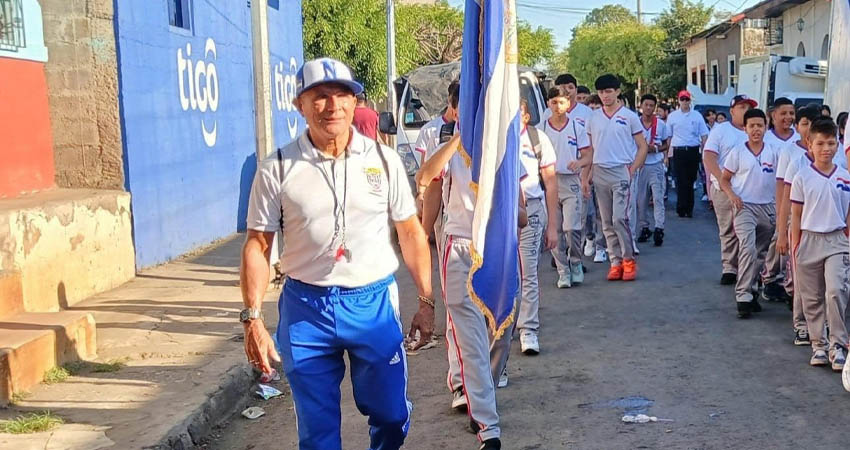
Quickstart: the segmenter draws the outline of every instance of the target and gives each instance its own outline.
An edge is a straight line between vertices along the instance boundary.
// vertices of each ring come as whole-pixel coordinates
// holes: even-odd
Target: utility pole
[[[397,125],[400,119],[397,117],[396,98],[394,86],[394,81],[396,77],[395,29],[394,8],[394,0],[386,0],[387,20],[387,111],[391,112]],[[395,138],[388,136],[391,141]],[[388,143],[393,145],[393,142]]]
[[[251,4],[252,36],[254,80],[254,96],[255,114],[257,166],[259,170],[260,163],[272,152],[274,139],[272,123],[269,51],[268,18],[266,0],[254,0]]]
[[[637,4],[637,15],[638,23],[642,23],[641,1],[642,0],[636,0]]]
[[[639,76],[637,83],[637,90],[635,93],[635,105],[638,106],[638,100],[642,90],[642,81]],[[637,19],[639,24],[642,24],[641,0],[636,0]]]

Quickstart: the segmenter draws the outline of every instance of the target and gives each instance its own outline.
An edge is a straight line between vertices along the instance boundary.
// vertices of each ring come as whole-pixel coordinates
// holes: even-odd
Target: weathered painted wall
[[[118,189],[124,188],[117,80],[117,67],[113,19],[113,0],[42,0],[44,12],[44,34],[50,57],[46,69],[49,92],[50,115],[53,133],[56,174],[56,182],[59,187],[76,188]]]
[[[134,276],[133,251],[131,232],[129,193],[118,191],[58,189],[0,202],[0,272],[20,272],[20,283],[24,310],[30,312],[58,311],[94,294],[116,287]]]
[[[116,14],[124,138],[126,188],[132,193],[132,202],[137,266],[141,268],[170,260],[192,249],[235,232],[244,218],[245,207],[256,164],[254,157],[255,141],[251,23],[251,12],[245,3],[223,0],[195,1],[189,14],[191,30],[169,25],[167,2],[135,1],[119,2]],[[273,64],[286,60],[285,70],[278,75],[280,86],[286,87],[292,58],[299,64],[301,57],[300,0],[282,0],[279,11],[269,9]],[[288,126],[283,120],[298,113],[289,110],[288,101],[283,101],[275,117],[277,134],[276,143],[288,142]]]

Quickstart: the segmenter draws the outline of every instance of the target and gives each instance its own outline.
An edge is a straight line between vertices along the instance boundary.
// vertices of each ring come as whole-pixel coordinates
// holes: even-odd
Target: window
[[[720,79],[719,69],[717,61],[712,61],[711,66],[711,77],[712,79],[711,83],[712,87],[712,91],[714,94],[718,94],[721,80]]]
[[[24,26],[24,18],[22,4],[20,0],[0,0],[0,50],[10,51],[14,52],[26,47],[26,38]]]
[[[170,26],[187,30],[191,30],[191,0],[168,0],[168,8],[169,22]]]
[[[279,10],[279,6],[280,0],[268,0],[268,6],[277,10]]]
[[[700,77],[699,79],[700,83],[699,85],[703,92],[705,92],[707,86],[706,82],[707,77],[706,70],[705,66],[701,66],[700,69]]]
[[[821,54],[821,59],[824,60],[828,60],[829,54],[829,35],[827,34],[824,38],[822,45]]]
[[[697,73],[695,69],[691,71],[691,84],[697,85]]]
[[[729,55],[728,64],[729,69],[728,71],[729,87],[735,88],[737,79],[736,66],[735,55]]]
[[[804,57],[806,56],[806,52],[804,44],[801,42],[798,43],[797,49],[796,56],[800,57]]]

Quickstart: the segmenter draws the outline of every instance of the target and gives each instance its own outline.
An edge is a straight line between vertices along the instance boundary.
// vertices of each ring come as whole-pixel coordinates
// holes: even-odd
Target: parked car
[[[396,136],[396,150],[401,157],[411,181],[421,165],[421,154],[413,150],[421,128],[433,118],[444,112],[447,99],[447,88],[452,80],[459,78],[460,70],[460,62],[420,67],[403,76],[394,82],[398,115],[398,119],[390,112],[380,113],[380,129],[382,133]],[[538,76],[529,68],[519,67],[520,96],[528,101],[532,125],[539,123],[546,106],[546,101]]]

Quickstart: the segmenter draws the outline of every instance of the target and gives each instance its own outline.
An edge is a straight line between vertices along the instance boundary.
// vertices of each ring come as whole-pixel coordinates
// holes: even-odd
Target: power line
[[[521,8],[525,8],[537,10],[539,12],[547,12],[569,14],[575,14],[586,15],[594,11],[594,9],[586,8],[580,8],[559,6],[555,6],[547,4],[540,4],[524,1],[522,2],[517,2],[517,6]],[[660,13],[654,12],[641,12],[641,16],[655,16],[660,15]]]

